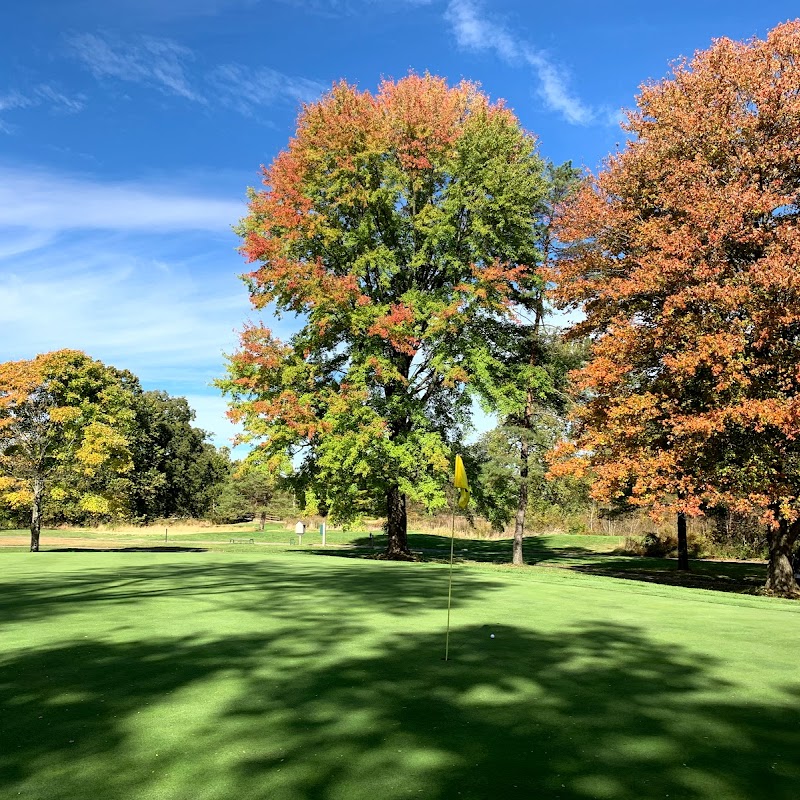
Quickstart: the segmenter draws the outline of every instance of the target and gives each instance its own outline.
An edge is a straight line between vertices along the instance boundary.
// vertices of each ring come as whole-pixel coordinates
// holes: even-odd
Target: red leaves
[[[240,341],[241,347],[234,357],[240,369],[247,367],[256,366],[268,370],[275,370],[281,365],[286,357],[292,352],[292,348],[274,337],[269,329],[262,325],[247,324],[240,335]],[[240,377],[238,381],[247,381],[245,377]]]
[[[428,75],[420,76],[412,74],[400,82],[382,81],[376,100],[379,131],[387,149],[394,151],[402,168],[409,170],[427,170],[449,150],[461,134],[467,109],[476,96],[475,88],[471,84],[463,83],[454,89],[449,88],[444,79]]]
[[[245,278],[254,306],[297,315],[301,329],[284,345],[265,329],[247,328],[243,335],[241,352],[230,358],[229,379],[218,383],[229,394],[250,439],[266,439],[270,453],[290,451],[308,459],[308,474],[335,476],[340,514],[353,514],[352,494],[368,490],[385,491],[386,480],[419,488],[430,507],[443,500],[436,480],[420,481],[420,475],[436,474],[446,462],[447,436],[460,419],[459,405],[471,367],[470,339],[483,321],[510,314],[511,295],[526,278],[522,261],[534,267],[538,258],[535,221],[545,189],[535,141],[502,104],[493,104],[470,83],[449,87],[442,78],[412,75],[399,81],[384,81],[374,96],[341,82],[318,102],[305,107],[290,145],[264,172],[264,190],[251,193],[248,215],[239,226],[243,255],[253,266]]]
[[[796,203],[800,188],[800,21],[778,26],[766,39],[737,44],[723,38],[689,62],[678,63],[672,79],[644,87],[627,126],[634,138],[559,216],[559,239],[572,243],[549,276],[558,283],[554,296],[565,305],[583,306],[587,317],[577,330],[594,334],[594,357],[577,378],[593,395],[581,413],[580,453],[590,456],[598,476],[596,492],[605,499],[633,491],[633,501],[649,505],[672,502],[682,493],[682,509],[697,512],[700,502],[750,503],[778,497],[800,504],[800,488],[787,479],[785,465],[796,457],[791,443],[800,433],[797,398],[800,352],[793,343],[800,318],[800,239]]]
[[[389,312],[378,318],[369,328],[367,332],[371,336],[377,336],[388,341],[396,351],[412,356],[416,353],[419,346],[419,339],[414,330],[415,315],[412,309],[401,303],[396,303],[391,305]]]

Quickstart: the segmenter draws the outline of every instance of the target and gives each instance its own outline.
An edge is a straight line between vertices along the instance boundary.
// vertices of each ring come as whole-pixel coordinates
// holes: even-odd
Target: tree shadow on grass
[[[766,567],[762,564],[735,562],[692,560],[691,572],[678,571],[676,559],[625,556],[612,552],[599,552],[583,546],[555,546],[546,537],[526,536],[523,544],[524,560],[529,567],[538,565],[563,568],[588,574],[668,585],[749,594],[759,593],[766,579]],[[511,564],[511,539],[489,540],[473,540],[455,539],[454,562],[459,563],[465,562]],[[425,562],[448,563],[450,555],[450,540],[446,537],[412,533],[409,537],[411,548]],[[317,555],[327,555],[345,558],[370,558],[380,553],[385,545],[385,537],[375,537],[374,546],[370,548],[368,539],[355,540],[357,547],[352,550],[327,551],[323,548],[313,548],[307,551]]]
[[[482,563],[511,563],[513,539],[468,539],[456,538],[454,542],[454,560],[462,562],[467,561]],[[548,540],[539,536],[525,536],[523,543],[523,552],[525,563],[532,564],[547,561],[559,562],[596,556],[596,552],[581,546],[555,547]],[[410,549],[424,561],[439,563],[449,562],[450,552],[450,537],[415,533],[408,536]],[[356,558],[365,558],[372,557],[382,552],[386,546],[386,536],[374,536],[372,542],[366,537],[353,540],[353,550],[339,551],[328,551],[320,547],[315,547],[311,550],[314,554]]]
[[[164,546],[153,545],[155,546],[121,547],[97,548],[87,547],[49,548],[43,552],[54,553],[98,553],[121,552],[180,553],[191,553],[208,552],[207,548],[162,545]]]
[[[595,563],[578,564],[570,567],[576,571],[596,575],[636,581],[744,594],[753,594],[762,589],[766,578],[766,566],[759,564],[732,562],[691,560],[689,572],[677,570],[677,559],[661,559],[631,556],[624,558],[607,557]]]
[[[300,633],[222,636],[206,641],[178,638],[119,643],[96,641],[19,652],[0,660],[0,785],[3,795],[70,800],[125,798],[275,800],[350,800],[536,798],[639,800],[660,797],[714,800],[795,799],[800,778],[800,694],[796,685],[785,689],[783,702],[758,702],[714,678],[714,659],[663,646],[632,626],[584,625],[551,635],[509,625],[465,626],[452,631],[452,661],[442,661],[440,634],[420,633],[368,638],[354,648],[342,649],[338,626],[308,617],[299,620]]]
[[[120,607],[136,609],[143,603],[165,599],[192,601],[217,599],[236,604],[238,609],[285,619],[311,613],[316,608],[322,615],[328,606],[339,607],[344,597],[352,606],[351,614],[383,612],[396,616],[404,616],[426,610],[433,604],[444,603],[447,596],[447,574],[439,570],[422,570],[410,564],[364,564],[355,569],[350,564],[330,565],[310,559],[307,563],[288,562],[281,557],[243,560],[223,556],[151,563],[132,562],[123,554],[102,562],[80,559],[77,555],[70,555],[72,570],[23,579],[0,581],[0,627],[22,620],[35,621],[73,612],[92,613]],[[485,576],[467,575],[462,578],[465,599],[502,588],[502,584]],[[454,607],[461,602],[454,598]]]

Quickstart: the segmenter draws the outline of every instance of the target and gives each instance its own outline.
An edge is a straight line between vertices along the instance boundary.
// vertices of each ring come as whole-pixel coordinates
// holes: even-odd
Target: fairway
[[[470,798],[699,798],[735,800],[797,798],[800,791],[800,605],[778,600],[640,583],[541,567],[518,570],[476,565],[455,567],[450,663],[443,658],[447,568],[436,563],[402,564],[288,552],[221,553],[4,553],[0,558],[0,797],[59,800],[319,799]]]

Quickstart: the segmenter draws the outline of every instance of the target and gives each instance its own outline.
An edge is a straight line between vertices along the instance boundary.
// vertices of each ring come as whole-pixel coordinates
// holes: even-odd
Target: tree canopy
[[[116,369],[75,350],[62,350],[0,365],[0,504],[19,515],[31,514],[31,550],[38,550],[43,515],[53,522],[82,523],[113,518],[141,521],[172,515],[201,515],[210,507],[216,488],[229,473],[228,456],[206,441],[207,433],[190,425],[194,415],[185,398],[172,398],[164,392],[143,392],[137,378],[130,372]]]
[[[129,472],[133,465],[127,435],[133,424],[131,401],[134,376],[107,366],[78,351],[63,350],[37,356],[31,360],[0,364],[0,491],[5,504],[31,509],[31,550],[38,550],[42,509],[46,491],[52,500],[73,502],[80,510],[90,513],[109,513],[119,508],[124,501],[119,478]]]
[[[553,271],[562,304],[583,307],[586,319],[574,330],[593,337],[592,359],[579,374],[579,385],[591,398],[579,412],[580,434],[573,450],[596,471],[595,495],[602,499],[626,496],[632,504],[693,515],[720,504],[739,512],[759,512],[773,527],[768,587],[783,592],[796,590],[788,560],[789,549],[800,531],[800,396],[800,206],[800,22],[779,25],[765,38],[742,43],[720,38],[708,50],[676,65],[672,77],[644,87],[625,126],[632,138],[585,187],[563,217],[559,236],[572,243]]]
[[[129,477],[129,511],[132,518],[144,521],[175,516],[182,517],[201,517],[210,509],[231,469],[229,455],[210,444],[206,432],[192,424],[195,414],[185,397],[172,397],[164,391],[147,391],[137,393],[134,398],[135,423],[130,444],[134,468]]]
[[[406,556],[406,496],[432,509],[443,506],[453,446],[470,411],[465,388],[475,364],[470,363],[476,338],[488,334],[490,320],[509,315],[513,287],[530,278],[541,258],[534,223],[546,187],[536,141],[502,103],[493,103],[471,83],[450,87],[439,77],[411,75],[399,81],[384,81],[375,96],[342,82],[301,113],[295,137],[264,172],[264,191],[251,191],[249,211],[240,227],[245,258],[257,266],[245,276],[254,306],[299,315],[303,327],[285,343],[262,324],[248,325],[241,334],[241,349],[230,358],[228,378],[219,383],[231,398],[231,417],[244,423],[248,438],[259,440],[265,453],[281,457],[288,452],[300,463],[295,480],[310,486],[335,519],[378,507],[388,517],[389,557]]]

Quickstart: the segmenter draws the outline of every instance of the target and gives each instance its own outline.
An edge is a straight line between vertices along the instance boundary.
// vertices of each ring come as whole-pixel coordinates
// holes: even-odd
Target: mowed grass
[[[106,530],[92,528],[43,530],[41,549],[49,552],[118,550],[165,552],[181,550],[244,553],[260,550],[300,552],[367,558],[377,556],[385,549],[386,537],[357,531],[329,530],[324,549],[318,530],[312,526],[300,540],[286,524],[268,524],[262,532],[254,522],[233,526],[173,526],[166,531],[163,527],[137,527]],[[691,573],[678,572],[675,558],[648,558],[620,554],[625,537],[602,535],[536,534],[524,538],[525,564],[564,569],[631,580],[752,594],[760,592],[766,579],[766,563],[691,559]],[[497,564],[504,567],[511,562],[513,540],[505,538],[474,539],[458,537],[455,541],[454,556],[457,563]],[[449,563],[450,537],[410,532],[409,544],[418,559],[430,562]],[[29,533],[23,530],[0,531],[0,553],[28,551]]]
[[[437,563],[401,564],[264,549],[241,553],[2,553],[0,562],[0,797],[63,800],[148,799],[393,800],[397,798],[621,798],[796,799],[800,782],[800,603],[619,580],[564,569],[504,569],[491,564],[459,564],[455,569],[450,662],[443,662],[447,567]]]
[[[262,532],[254,522],[230,526],[136,527],[112,529],[84,528],[42,530],[41,549],[49,552],[122,550],[165,552],[183,550],[241,553],[264,550],[373,557],[385,549],[386,537],[357,531],[328,530],[325,549],[318,530],[311,526],[300,540],[286,524],[271,523]],[[625,537],[602,535],[536,534],[524,538],[525,564],[559,568],[634,580],[747,593],[758,592],[766,580],[766,563],[691,559],[691,573],[679,573],[675,558],[647,558],[619,554]],[[513,540],[505,538],[474,539],[457,537],[455,541],[454,555],[456,562],[507,565],[511,560]],[[450,536],[409,533],[409,545],[420,561],[449,562]],[[0,530],[0,553],[28,551],[29,532],[24,530]]]

